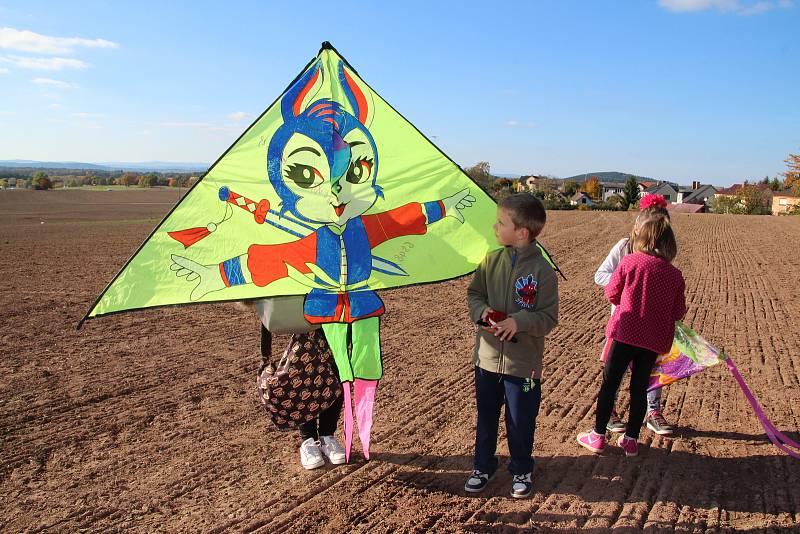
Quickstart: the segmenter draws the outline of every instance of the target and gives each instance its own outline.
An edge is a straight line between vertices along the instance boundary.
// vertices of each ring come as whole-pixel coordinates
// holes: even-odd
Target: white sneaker
[[[346,460],[345,451],[342,445],[338,442],[334,436],[321,436],[320,439],[319,449],[323,456],[324,456],[334,465],[344,464]]]
[[[312,438],[308,438],[300,445],[300,458],[302,466],[308,470],[317,468],[323,466],[325,462],[317,442]]]

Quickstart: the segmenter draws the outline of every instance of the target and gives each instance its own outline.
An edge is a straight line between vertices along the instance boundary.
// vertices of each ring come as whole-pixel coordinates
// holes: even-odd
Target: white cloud
[[[66,89],[73,88],[74,85],[63,81],[47,78],[34,78],[31,82],[38,85],[42,85],[62,89]]]
[[[63,107],[63,105],[58,103],[53,103],[48,106],[52,109],[62,109]]]
[[[71,114],[72,117],[80,119],[95,119],[104,117],[104,115],[99,113],[80,112],[76,112]]]
[[[770,10],[776,7],[772,2],[768,1],[760,1],[750,6],[742,9],[737,12],[741,15],[753,15],[765,12]]]
[[[16,112],[12,111],[0,111],[0,116],[11,116],[16,115]]]
[[[0,56],[0,62],[5,63],[9,63],[20,68],[35,70],[51,70],[74,69],[85,69],[89,67],[89,64],[77,59],[56,57],[51,58],[31,57],[10,55],[6,56]]]
[[[714,10],[724,13],[733,13],[744,16],[750,15],[754,15],[767,12],[777,8],[781,8],[785,9],[793,7],[793,0],[769,0],[747,1],[743,3],[738,0],[659,0],[658,2],[661,7],[674,12],[693,12],[709,10]]]
[[[90,48],[118,48],[117,43],[102,39],[88,39],[76,37],[66,38],[48,36],[25,30],[19,30],[3,26],[0,30],[0,49],[6,49],[32,53],[53,54],[69,54],[74,52],[75,48],[81,47]]]
[[[659,5],[671,11],[680,12],[700,11],[710,9],[715,9],[719,11],[731,11],[737,9],[738,5],[738,0],[659,0]]]
[[[509,128],[537,128],[537,123],[529,121],[527,122],[523,122],[513,119],[506,122],[505,126]]]
[[[63,96],[64,95],[44,93],[46,94],[42,94],[43,97],[53,100],[63,100]]]
[[[0,67],[0,75],[4,74],[8,74],[10,72],[9,69]]]
[[[243,121],[249,119],[252,115],[248,113],[242,111],[239,111],[232,113],[227,116],[230,119],[236,121]]]

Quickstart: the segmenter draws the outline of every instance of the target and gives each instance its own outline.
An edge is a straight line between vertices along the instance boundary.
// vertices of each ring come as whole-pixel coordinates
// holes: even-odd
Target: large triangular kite
[[[320,51],[274,103],[241,136],[177,204],[100,295],[83,320],[129,310],[181,304],[232,301],[282,295],[305,295],[303,310],[307,321],[321,325],[334,355],[344,387],[345,410],[344,429],[348,460],[353,432],[350,392],[352,382],[361,444],[368,459],[374,392],[382,373],[378,318],[385,309],[375,290],[451,279],[472,272],[490,248],[497,247],[492,228],[497,204],[456,165],[370,87],[330,44],[324,42]]]
[[[278,295],[297,295],[342,288],[337,275],[339,257],[315,256],[315,248],[326,248],[329,240],[337,241],[358,230],[368,232],[368,239],[346,244],[351,257],[346,290],[383,289],[450,279],[472,272],[488,250],[497,246],[492,231],[496,204],[453,162],[362,80],[330,44],[324,42],[321,50],[275,102],[232,145],[163,220],[92,305],[84,319],[125,311],[168,305],[239,300]]]

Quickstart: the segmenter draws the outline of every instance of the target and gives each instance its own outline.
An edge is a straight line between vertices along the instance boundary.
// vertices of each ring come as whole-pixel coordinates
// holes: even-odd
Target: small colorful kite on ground
[[[305,295],[303,310],[307,321],[323,328],[344,385],[344,435],[348,460],[352,444],[353,418],[350,383],[354,386],[355,411],[365,457],[369,459],[369,442],[375,389],[383,373],[379,319],[386,309],[376,290],[451,279],[473,272],[488,250],[497,247],[492,228],[497,204],[452,161],[374,91],[328,42],[275,101],[240,137],[178,203],[100,295],[83,320],[122,311],[168,305],[252,299],[285,295]]]
[[[724,362],[734,377],[751,406],[770,440],[775,446],[793,457],[800,459],[800,444],[796,443],[775,428],[747,386],[731,358],[715,347],[682,322],[676,322],[675,335],[672,348],[669,353],[659,355],[651,373],[648,391],[659,388],[702,371],[711,366]]]

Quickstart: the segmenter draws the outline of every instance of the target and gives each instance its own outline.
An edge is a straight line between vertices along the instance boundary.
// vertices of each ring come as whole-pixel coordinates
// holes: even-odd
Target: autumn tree
[[[33,173],[31,180],[31,187],[38,190],[43,190],[52,189],[53,185],[51,180],[46,172],[40,170]]]
[[[800,182],[800,154],[790,154],[788,158],[784,161],[788,167],[787,171],[781,173],[781,175],[785,177],[783,184],[784,188],[790,189],[796,182]]]
[[[117,184],[127,187],[138,183],[138,177],[133,173],[129,172],[125,172],[120,176],[116,179]]]
[[[593,199],[599,199],[600,193],[600,186],[598,177],[593,175],[586,180],[582,185],[581,190],[585,192]]]

